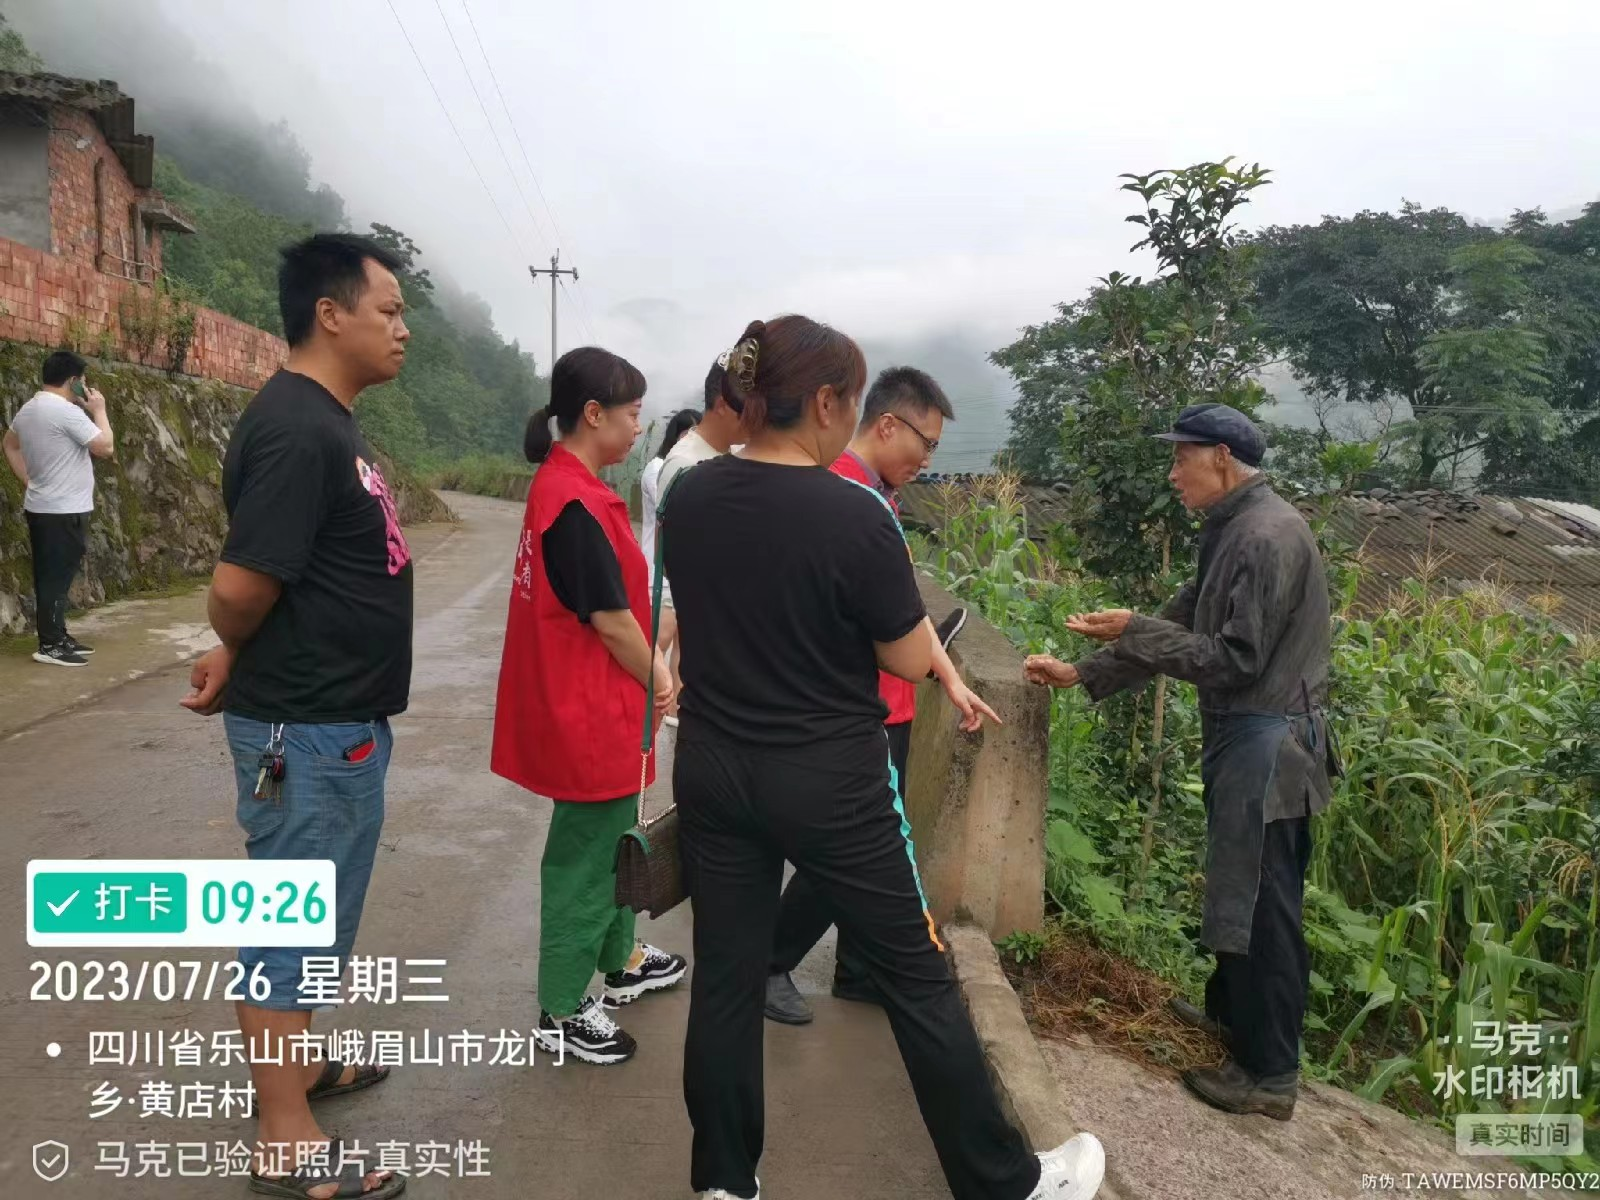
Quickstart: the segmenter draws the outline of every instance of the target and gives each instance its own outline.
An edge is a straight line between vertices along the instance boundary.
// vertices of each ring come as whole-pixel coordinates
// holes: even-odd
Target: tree
[[[1133,249],[1151,249],[1162,273],[1149,281],[1113,272],[1079,302],[1059,306],[1056,320],[1025,330],[1022,338],[991,356],[1015,378],[1028,408],[1013,425],[1063,413],[1053,454],[1066,475],[1084,567],[1119,584],[1135,602],[1149,604],[1165,594],[1172,558],[1192,541],[1192,523],[1164,481],[1171,448],[1148,437],[1167,428],[1187,404],[1217,400],[1251,413],[1266,395],[1254,378],[1266,355],[1253,309],[1251,247],[1242,242],[1232,216],[1269,174],[1258,166],[1234,168],[1229,161],[1128,177],[1123,189],[1140,197],[1142,210],[1127,219],[1145,231]],[[1033,452],[1043,455],[1048,444],[1041,432],[1029,430]]]
[[[1377,405],[1400,396],[1419,420],[1443,403],[1422,366],[1422,347],[1433,334],[1450,327],[1449,305],[1452,255],[1462,247],[1490,235],[1447,209],[1426,210],[1408,201],[1399,214],[1365,211],[1351,218],[1327,217],[1317,226],[1269,227],[1254,238],[1259,249],[1257,295],[1266,338],[1285,353],[1309,393]],[[1430,479],[1439,461],[1432,445],[1422,444],[1415,472],[1420,479]]]
[[[401,231],[383,224],[374,222],[370,225],[372,240],[393,253],[401,262],[401,275],[402,289],[409,307],[431,307],[434,285],[426,269],[416,269],[415,262],[423,253],[413,240]]]
[[[1600,400],[1600,206],[1593,206],[1577,221],[1551,226],[1539,209],[1517,211],[1504,232],[1471,224],[1454,212],[1406,203],[1398,214],[1364,212],[1350,218],[1326,217],[1318,226],[1272,227],[1259,234],[1259,307],[1270,342],[1285,353],[1310,394],[1390,408],[1397,400],[1410,407],[1408,481],[1436,483],[1447,463],[1453,480],[1463,465],[1482,460],[1485,478],[1501,484],[1540,477],[1554,461],[1573,466],[1571,443],[1600,437],[1592,422]]]
[[[1497,437],[1513,436],[1538,429],[1548,412],[1545,338],[1530,324],[1531,290],[1524,274],[1538,256],[1515,239],[1500,238],[1466,245],[1451,255],[1448,301],[1455,327],[1436,331],[1424,341],[1416,360],[1435,403],[1417,415],[1414,429],[1419,471],[1424,479],[1432,479],[1425,465],[1447,457],[1452,462],[1451,483],[1462,457],[1482,449]]]
[[[1010,370],[1030,405],[1046,414],[1057,404],[1064,414],[1059,445],[1080,562],[1134,607],[1149,608],[1168,597],[1176,583],[1172,564],[1190,557],[1195,525],[1165,482],[1172,448],[1149,435],[1168,429],[1183,406],[1214,400],[1252,413],[1266,396],[1255,377],[1265,360],[1265,348],[1253,309],[1252,247],[1242,242],[1232,216],[1267,179],[1260,165],[1236,168],[1228,161],[1127,177],[1124,189],[1141,197],[1141,211],[1127,219],[1145,231],[1133,248],[1153,251],[1160,273],[1149,281],[1112,272],[1082,302],[1059,306],[1056,321],[1025,331],[1022,339],[995,353],[994,361]],[[1136,735],[1120,746],[1130,777],[1136,768],[1148,769],[1152,790],[1141,834],[1143,867],[1150,863],[1164,789],[1167,680],[1159,678],[1154,691],[1147,746]],[[1124,699],[1126,727],[1138,731],[1137,698]]]
[[[43,60],[29,48],[19,33],[9,27],[3,13],[0,13],[0,71],[13,72],[21,74],[37,73],[44,70]]]
[[[1041,325],[1025,327],[1019,340],[989,355],[991,361],[1011,374],[1019,394],[1007,414],[1010,433],[1005,448],[997,458],[998,464],[1030,481],[1052,482],[1064,479],[1070,464],[1063,441],[1068,404],[1081,396],[1088,380],[1101,364],[1096,356],[1098,344],[1087,319],[1092,311],[1092,299],[1057,305],[1057,318]]]
[[[1541,427],[1510,430],[1485,445],[1480,483],[1483,489],[1600,502],[1600,202],[1589,204],[1579,218],[1552,226],[1538,209],[1516,213],[1508,227],[1512,235],[1537,255],[1524,274],[1531,292],[1528,307],[1546,345],[1544,395],[1549,412]]]

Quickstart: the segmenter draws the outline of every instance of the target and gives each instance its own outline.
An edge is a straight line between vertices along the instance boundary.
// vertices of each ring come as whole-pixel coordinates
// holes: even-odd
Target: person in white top
[[[666,458],[685,434],[690,433],[700,419],[700,414],[693,409],[684,409],[674,415],[668,422],[660,449],[644,468],[641,479],[643,510],[641,547],[648,567],[652,586],[655,580],[655,555],[657,514],[661,496],[660,481]],[[676,636],[677,628],[675,614],[671,606],[670,587],[663,578],[662,611],[658,647],[667,660],[672,674],[674,700],[668,706],[663,720],[670,725],[676,725],[676,694],[680,684],[677,672]]]
[[[26,489],[23,508],[30,535],[39,645],[33,660],[47,665],[84,666],[92,649],[70,636],[65,623],[68,592],[85,554],[89,518],[94,506],[93,458],[112,458],[115,437],[108,420],[104,395],[85,384],[86,360],[65,349],[48,355],[42,367],[42,389],[21,406],[3,438],[3,448],[10,467]]]
[[[704,383],[705,410],[697,425],[683,433],[662,462],[656,482],[657,505],[666,496],[672,483],[684,470],[698,463],[730,452],[741,433],[742,415],[730,407],[722,392],[722,382],[726,373],[725,356],[714,362]],[[681,658],[681,645],[675,643],[672,661],[675,687],[682,689],[677,665]],[[676,694],[665,723],[676,726]],[[669,590],[663,597],[663,627],[671,600]],[[672,626],[676,629],[675,613]],[[649,536],[655,537],[653,527]]]

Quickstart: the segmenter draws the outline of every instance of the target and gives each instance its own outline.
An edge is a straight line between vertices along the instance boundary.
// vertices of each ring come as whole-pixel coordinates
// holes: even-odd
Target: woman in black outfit
[[[1088,1200],[1104,1175],[1103,1150],[1087,1133],[1034,1157],[998,1109],[979,1045],[950,974],[920,885],[902,802],[891,786],[878,668],[916,682],[930,670],[932,645],[903,534],[882,497],[825,469],[842,453],[856,427],[867,369],[853,340],[802,316],[752,323],[729,356],[724,396],[745,418],[744,452],[700,463],[676,483],[659,531],[681,627],[690,641],[674,777],[684,875],[694,909],[694,972],[684,1065],[685,1097],[694,1132],[691,1187],[712,1200],[755,1197],[763,1134],[763,1006],[768,964],[785,858],[808,875],[855,943],[884,1006],[955,1200]]]

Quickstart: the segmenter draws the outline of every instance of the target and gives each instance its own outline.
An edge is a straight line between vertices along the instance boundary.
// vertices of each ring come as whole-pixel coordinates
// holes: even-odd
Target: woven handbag
[[[616,904],[657,918],[686,899],[679,854],[677,805],[673,803],[655,817],[645,817],[645,787],[649,758],[654,742],[654,686],[646,689],[645,719],[641,743],[641,768],[636,825],[620,838],[615,851]],[[664,576],[663,564],[666,502],[672,491],[692,467],[676,476],[658,505],[652,597],[652,624],[650,640],[653,661],[659,638]]]

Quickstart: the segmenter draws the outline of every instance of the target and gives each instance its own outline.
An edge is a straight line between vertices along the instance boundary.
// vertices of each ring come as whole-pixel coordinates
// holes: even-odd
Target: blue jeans
[[[279,1010],[302,1010],[318,1002],[301,999],[304,957],[337,958],[341,972],[355,941],[384,817],[384,784],[394,740],[388,721],[331,724],[289,724],[282,727],[285,763],[281,794],[277,801],[254,798],[260,757],[271,739],[271,724],[226,712],[223,722],[235,767],[238,821],[246,836],[246,853],[252,860],[332,859],[336,873],[336,939],[332,948],[240,947],[237,957],[249,976],[258,964],[272,991],[265,1000],[250,999],[251,1006]],[[375,748],[360,762],[346,761],[343,753],[372,739]]]

